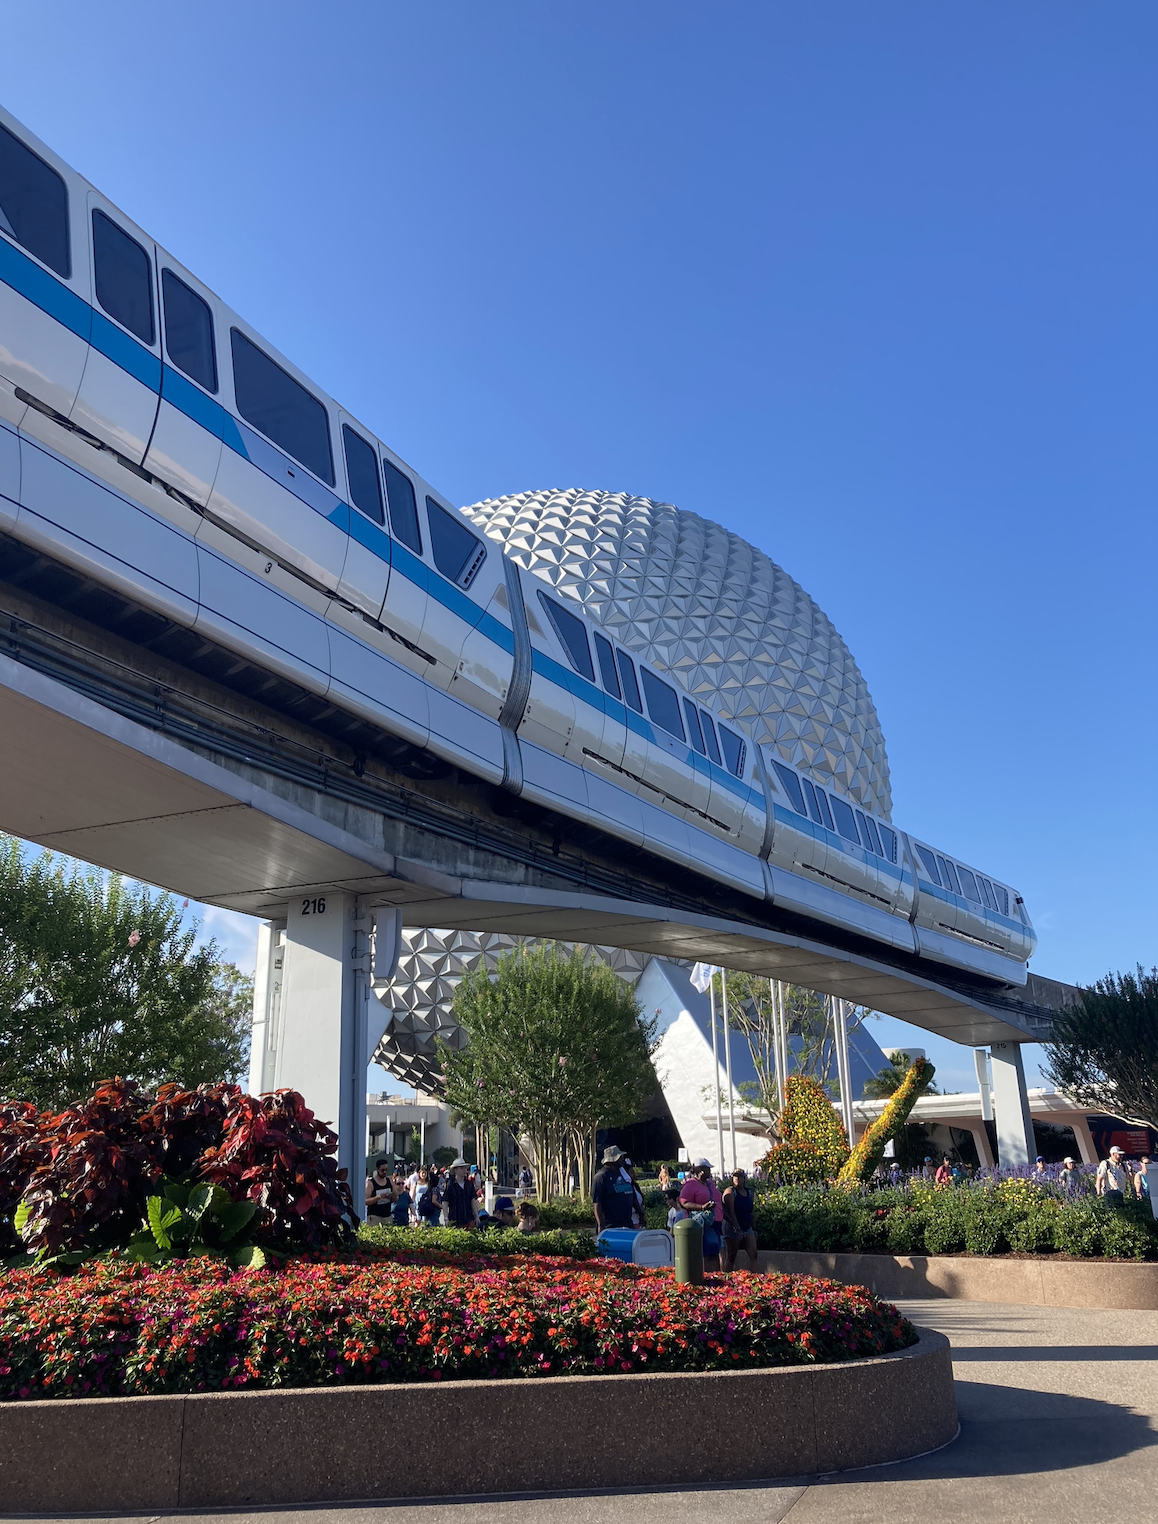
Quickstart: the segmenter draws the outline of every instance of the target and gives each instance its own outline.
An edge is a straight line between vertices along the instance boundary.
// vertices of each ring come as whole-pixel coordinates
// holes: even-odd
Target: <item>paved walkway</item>
[[[199,1522],[226,1518],[233,1524],[696,1524],[722,1513],[759,1524],[937,1524],[1147,1524],[1158,1516],[1158,1313],[1062,1310],[1009,1305],[931,1300],[901,1304],[915,1322],[945,1331],[953,1343],[962,1431],[956,1443],[922,1460],[786,1485],[621,1494],[595,1494],[284,1509],[223,1515],[189,1514],[164,1516]],[[397,1443],[369,1434],[366,1442],[394,1452],[402,1466],[412,1437]],[[640,1414],[641,1441],[654,1445],[659,1437],[647,1433],[647,1414]],[[496,1443],[518,1451],[512,1436],[496,1435]],[[683,1435],[670,1437],[675,1445],[695,1441]],[[448,1436],[432,1436],[430,1443],[445,1444]]]

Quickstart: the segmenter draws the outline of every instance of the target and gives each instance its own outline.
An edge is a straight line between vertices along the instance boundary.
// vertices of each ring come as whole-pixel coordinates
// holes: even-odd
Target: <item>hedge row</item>
[[[1008,1253],[1049,1254],[1141,1260],[1158,1258],[1158,1227],[1147,1203],[1128,1203],[1116,1208],[1089,1197],[1066,1200],[1026,1179],[1007,1180],[941,1188],[925,1183],[871,1192],[806,1186],[772,1188],[757,1194],[754,1216],[758,1246],[764,1249],[857,1253],[998,1255]]]
[[[580,1260],[592,1258],[596,1253],[594,1234],[582,1231],[549,1230],[526,1235],[513,1228],[492,1227],[480,1232],[451,1228],[396,1227],[379,1223],[363,1223],[356,1234],[360,1243],[394,1252],[408,1252],[421,1255],[437,1250],[460,1256],[480,1253],[523,1257],[544,1256]]]

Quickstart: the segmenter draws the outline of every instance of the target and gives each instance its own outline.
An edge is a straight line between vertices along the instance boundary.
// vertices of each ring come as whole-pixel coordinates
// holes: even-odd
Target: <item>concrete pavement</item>
[[[914,1322],[946,1332],[953,1344],[962,1432],[955,1444],[917,1461],[790,1484],[639,1493],[546,1495],[278,1509],[240,1513],[164,1515],[205,1524],[222,1516],[238,1524],[654,1524],[693,1524],[722,1511],[766,1524],[964,1524],[975,1520],[998,1524],[1146,1524],[1158,1514],[1158,1314],[929,1300],[901,1303]],[[415,1438],[366,1435],[366,1443],[382,1451],[385,1475],[404,1464]],[[696,1442],[693,1435],[652,1435],[640,1414],[641,1443],[682,1445]],[[512,1455],[512,1489],[518,1489],[517,1436],[498,1434],[494,1442]],[[431,1435],[431,1445],[453,1444],[453,1436]],[[726,1442],[726,1436],[703,1436],[706,1442]]]

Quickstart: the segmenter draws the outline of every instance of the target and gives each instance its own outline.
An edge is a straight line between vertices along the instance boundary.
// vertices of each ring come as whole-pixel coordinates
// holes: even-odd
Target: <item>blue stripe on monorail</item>
[[[872,853],[805,817],[775,803],[773,809],[776,820],[801,832],[859,862],[878,871],[882,871],[902,883],[908,881],[910,876],[904,863],[894,864],[887,859]]]
[[[962,909],[971,915],[1024,936],[1027,928],[1019,921],[1002,916],[999,912],[991,911],[983,905],[972,901],[964,896],[956,896],[951,892],[918,877],[916,886],[922,895],[939,900],[956,909]]]
[[[473,628],[477,627],[507,654],[513,654],[513,638],[510,630],[397,541],[308,475],[286,481],[287,456],[146,348],[6,240],[0,240],[0,279],[80,337],[86,339],[105,356],[288,491],[354,537],[362,545]],[[670,739],[645,718],[544,653],[532,649],[533,669],[594,709],[610,716],[647,741],[666,747]],[[765,808],[764,794],[693,750],[685,743],[684,765],[728,790],[744,803]]]

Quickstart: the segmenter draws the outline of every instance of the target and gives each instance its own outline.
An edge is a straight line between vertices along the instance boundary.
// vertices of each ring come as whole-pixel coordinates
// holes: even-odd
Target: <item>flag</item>
[[[719,971],[716,966],[700,962],[694,965],[690,978],[694,988],[701,994],[707,992],[714,974]]]

